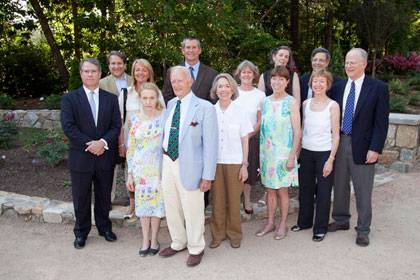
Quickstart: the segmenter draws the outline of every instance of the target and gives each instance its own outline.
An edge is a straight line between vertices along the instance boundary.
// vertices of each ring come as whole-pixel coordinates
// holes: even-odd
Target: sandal
[[[288,228],[286,227],[284,232],[280,233],[277,230],[274,236],[275,241],[276,240],[280,240],[284,239],[287,235],[288,231]]]
[[[273,225],[270,229],[266,230],[267,227],[265,227],[261,230],[255,233],[257,234],[254,234],[258,237],[262,237],[267,234],[274,231],[275,229]]]
[[[124,219],[127,220],[125,219],[130,219],[134,217],[135,215],[135,211],[133,211],[130,213],[124,214],[123,219]]]

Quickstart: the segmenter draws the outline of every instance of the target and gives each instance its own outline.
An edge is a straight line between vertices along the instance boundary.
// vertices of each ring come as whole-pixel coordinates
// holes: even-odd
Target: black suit
[[[366,164],[366,158],[369,150],[379,153],[381,153],[386,139],[389,119],[389,95],[387,85],[381,81],[375,80],[365,76],[360,89],[360,94],[353,115],[351,135],[347,135],[343,133],[341,134],[339,147],[336,156],[334,168],[334,200],[332,217],[338,225],[349,225],[350,213],[349,207],[350,199],[350,179],[352,180],[355,194],[358,217],[356,230],[362,234],[369,234],[372,217],[372,208],[371,203],[375,169],[373,164]],[[346,88],[347,80],[343,80],[335,85],[332,91],[332,97],[340,106],[342,113],[346,105],[343,102],[344,93]]]
[[[109,92],[99,89],[99,95],[98,118],[96,127],[86,93],[82,87],[63,96],[61,104],[61,123],[63,130],[69,141],[69,167],[71,175],[73,200],[76,219],[74,230],[76,237],[82,237],[86,238],[91,228],[91,207],[92,181],[94,185],[95,203],[94,211],[95,217],[95,222],[99,232],[111,231],[112,226],[109,217],[109,212],[111,208],[111,203],[110,196],[113,178],[113,171],[115,166],[118,153],[118,141],[117,141],[121,126],[121,117],[119,109],[117,97]],[[108,143],[108,148],[101,156],[97,156],[85,151],[88,141],[103,139]]]
[[[212,68],[200,62],[199,70],[198,71],[197,78],[194,82],[192,86],[192,90],[197,97],[207,100],[215,104],[215,100],[210,99],[210,91],[214,79],[218,73]],[[174,97],[175,97],[171,84],[170,79],[170,71],[167,71],[163,89],[163,96],[166,103]],[[185,66],[185,63],[182,63],[181,66]]]

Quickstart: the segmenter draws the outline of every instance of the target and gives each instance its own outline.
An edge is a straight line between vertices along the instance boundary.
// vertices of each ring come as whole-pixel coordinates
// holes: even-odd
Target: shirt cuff
[[[109,149],[107,141],[102,138],[99,140],[101,141],[105,144],[104,149],[107,150]]]

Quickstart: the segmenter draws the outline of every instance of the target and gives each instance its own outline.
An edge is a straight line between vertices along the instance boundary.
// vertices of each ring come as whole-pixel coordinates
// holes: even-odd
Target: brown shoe
[[[186,263],[187,265],[187,266],[191,267],[198,266],[196,265],[200,264],[202,258],[204,254],[204,249],[202,252],[197,255],[189,254],[189,256]]]
[[[335,222],[328,224],[328,232],[334,232],[340,230],[349,230],[349,226],[348,222],[347,224],[341,224],[343,225],[338,224]]]
[[[237,249],[235,248],[240,248],[241,244],[241,242],[239,241],[230,241],[230,243],[231,247]]]
[[[209,248],[213,248],[212,249],[219,247],[221,243],[220,241],[212,240],[212,241],[209,246]]]
[[[185,250],[187,248],[185,248],[181,250],[175,250],[170,247],[168,247],[164,249],[159,252],[159,256],[166,258],[166,257],[170,257],[180,252]]]

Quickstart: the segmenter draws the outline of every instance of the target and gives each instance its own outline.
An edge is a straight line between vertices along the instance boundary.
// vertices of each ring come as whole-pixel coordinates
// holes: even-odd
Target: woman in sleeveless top
[[[340,112],[339,105],[328,97],[326,93],[332,85],[333,77],[327,70],[319,70],[312,74],[309,84],[314,94],[314,97],[306,100],[303,104],[303,125],[302,148],[300,155],[299,182],[299,202],[300,206],[297,224],[290,229],[295,232],[313,227],[313,235],[312,240],[316,242],[322,241],[327,233],[330,210],[331,198],[331,193],[333,182],[333,164],[338,147],[339,141],[339,126]],[[316,204],[314,210],[314,201]]]

